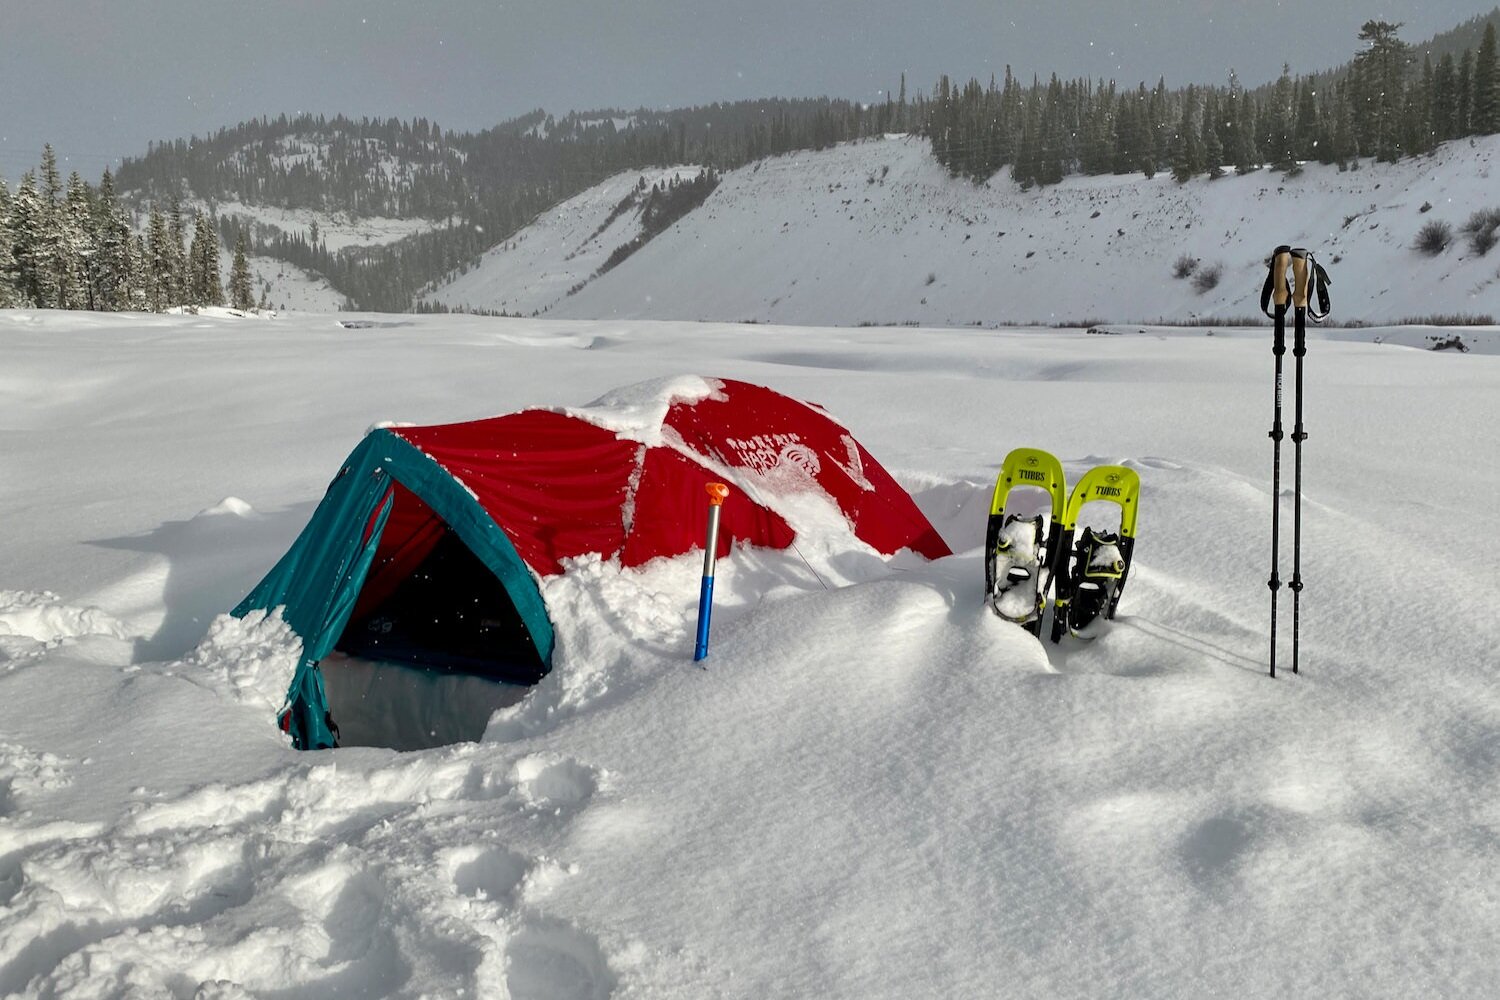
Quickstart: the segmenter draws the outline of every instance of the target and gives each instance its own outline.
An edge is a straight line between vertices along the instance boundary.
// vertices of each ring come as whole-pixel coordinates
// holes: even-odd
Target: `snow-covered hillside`
[[[545,216],[511,242],[533,248],[527,255],[494,253],[435,299],[471,307],[581,318],[613,317],[842,325],[911,323],[952,326],[1249,316],[1255,314],[1267,254],[1279,242],[1312,247],[1331,272],[1337,318],[1386,322],[1441,313],[1500,314],[1500,254],[1476,258],[1461,239],[1432,259],[1410,249],[1418,229],[1433,218],[1460,227],[1475,210],[1500,208],[1500,189],[1491,173],[1500,152],[1500,136],[1445,144],[1433,155],[1389,165],[1365,160],[1354,172],[1311,164],[1296,178],[1271,171],[1177,184],[1170,176],[1072,177],[1057,186],[1021,191],[1004,172],[982,187],[948,176],[917,137],[895,137],[769,159],[729,173],[704,204],[615,269],[565,299],[557,296],[587,271],[587,261],[564,264],[612,203],[602,187]],[[1223,269],[1217,287],[1204,291],[1173,275],[1175,261],[1184,254]],[[628,175],[609,182],[613,189],[634,180]]]
[[[280,233],[312,239],[315,233],[317,242],[333,253],[389,245],[409,236],[434,229],[443,223],[424,219],[354,218],[349,213],[296,210],[231,201],[203,202],[195,199],[184,202],[184,211],[191,212],[199,208],[220,216],[232,216],[264,235]],[[348,298],[332,287],[324,277],[283,259],[254,256],[248,261],[254,276],[255,296],[258,302],[263,292],[272,309],[325,312],[343,308]],[[227,281],[232,261],[232,247],[220,247],[221,274]]]
[[[311,241],[314,232],[319,243],[333,254],[343,250],[389,245],[409,236],[439,228],[444,222],[418,218],[354,217],[344,212],[296,210],[262,205],[249,205],[236,201],[205,202],[194,199],[184,202],[184,210],[190,212],[199,206],[215,215],[237,217],[245,224],[264,228],[293,236],[301,235]]]
[[[643,195],[654,185],[693,179],[702,172],[699,167],[675,167],[625,173],[614,177],[557,206],[513,238],[488,251],[476,266],[436,289],[424,299],[459,309],[479,309],[526,316],[549,311],[589,282],[615,249],[641,236]]]
[[[615,998],[1208,997],[1487,997],[1493,995],[1500,830],[1497,541],[1473,516],[1493,501],[1500,357],[1372,344],[1379,331],[1314,332],[1307,360],[1302,676],[1266,677],[1272,385],[1266,330],[987,331],[417,317],[283,316],[266,320],[0,311],[0,994],[32,998]],[[739,549],[720,562],[713,648],[704,670],[690,662],[701,559],[691,554],[630,570],[584,558],[544,584],[559,643],[552,675],[492,720],[483,741],[405,754],[370,746],[297,754],[272,722],[293,645],[277,622],[221,618],[280,557],[365,429],[382,420],[439,423],[540,405],[578,407],[621,385],[688,372],[745,379],[824,405],[908,488],[958,554],[936,562],[879,556],[839,535],[802,537],[795,553]],[[1122,462],[1141,474],[1140,540],[1118,620],[1094,643],[1043,644],[982,609],[980,547],[996,468],[1019,444],[1053,450],[1073,481],[1092,464]]]
[[[402,219],[351,216],[347,213],[289,209],[231,201],[186,198],[180,204],[188,223],[198,209],[217,217],[231,217],[268,239],[280,234],[314,239],[332,253],[369,247],[382,247],[419,233],[430,231],[445,223],[420,218]],[[248,260],[252,273],[255,299],[259,302],[263,292],[270,309],[323,312],[339,310],[348,300],[323,277],[291,262],[270,257],[251,256]],[[220,277],[227,282],[232,262],[232,247],[220,246]],[[135,229],[145,236],[150,202],[144,202],[142,210],[135,213]]]
[[[263,295],[269,309],[285,311],[326,312],[341,309],[348,299],[319,275],[286,261],[256,255],[246,258],[252,273],[254,296],[258,304]],[[233,260],[232,248],[220,247],[220,275],[227,286]]]

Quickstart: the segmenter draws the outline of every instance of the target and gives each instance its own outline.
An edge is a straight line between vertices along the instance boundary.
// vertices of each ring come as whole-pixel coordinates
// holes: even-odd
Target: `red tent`
[[[535,579],[561,573],[568,558],[596,553],[630,568],[702,547],[706,521],[705,483],[722,479],[732,490],[721,511],[720,556],[737,543],[784,549],[794,541],[797,523],[824,525],[841,518],[852,535],[883,555],[907,548],[931,559],[951,552],[908,495],[848,431],[819,408],[755,385],[730,380],[679,378],[621,391],[586,409],[568,412],[535,409],[472,422],[422,427],[384,427],[369,434],[346,463],[296,544],[235,612],[278,608],[304,642],[304,665],[310,669],[333,648],[532,683],[550,668],[553,629]],[[299,671],[291,700],[318,701],[316,678]]]
[[[705,483],[720,477],[739,487],[722,509],[720,556],[735,542],[785,549],[795,536],[776,506],[802,492],[824,495],[842,511],[855,535],[884,555],[908,547],[932,559],[951,552],[904,490],[852,436],[822,410],[754,384],[713,379],[702,396],[669,398],[659,427],[610,428],[609,412],[532,410],[459,424],[390,429],[468,487],[494,522],[503,528],[524,562],[542,577],[562,572],[562,560],[587,553],[618,557],[627,568],[702,546]],[[376,559],[401,553],[406,563],[421,552],[436,517],[414,495],[399,492]]]

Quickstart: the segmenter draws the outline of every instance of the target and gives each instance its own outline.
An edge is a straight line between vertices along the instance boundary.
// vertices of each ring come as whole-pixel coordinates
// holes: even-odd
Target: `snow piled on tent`
[[[692,403],[707,399],[722,399],[724,387],[722,381],[691,375],[680,375],[642,381],[637,384],[615,388],[582,408],[554,407],[556,411],[612,431],[622,438],[654,447],[671,445],[664,432],[663,423],[671,407],[678,403]]]
[[[640,442],[643,446],[670,448],[706,468],[718,478],[784,518],[797,534],[798,552],[854,550],[873,554],[877,551],[856,535],[847,516],[811,475],[795,461],[779,461],[771,468],[736,467],[691,447],[676,430],[664,423],[672,406],[727,398],[723,380],[695,375],[675,375],[617,387],[583,407],[555,407],[551,409],[611,431],[623,439]],[[623,518],[626,525],[634,523],[635,488],[641,472],[638,468],[632,480]],[[853,464],[860,460],[853,439],[845,435]],[[861,488],[874,489],[866,480]]]
[[[1473,519],[1492,499],[1500,442],[1490,434],[1500,358],[1371,343],[1378,331],[1313,331],[1308,355],[1301,677],[1265,678],[1272,364],[1265,330],[1010,331],[798,328],[418,317],[404,328],[343,328],[336,317],[116,317],[0,312],[0,453],[0,994],[27,997],[889,997],[934,996],[1488,996],[1492,989],[1500,834],[1495,543]],[[715,372],[824,404],[910,491],[957,553],[934,563],[810,539],[796,551],[737,550],[720,564],[711,655],[691,663],[700,560],[692,554],[632,570],[584,557],[542,585],[559,627],[555,670],[522,701],[493,715],[483,740],[405,754],[371,747],[297,754],[273,723],[295,647],[276,619],[220,619],[288,547],[360,431],[387,417],[428,425],[540,406],[582,407],[614,387],[683,372]],[[1073,482],[1091,465],[1121,462],[1142,475],[1140,538],[1119,619],[1094,643],[1042,644],[981,607],[979,546],[998,462],[1018,444],[1054,451]]]

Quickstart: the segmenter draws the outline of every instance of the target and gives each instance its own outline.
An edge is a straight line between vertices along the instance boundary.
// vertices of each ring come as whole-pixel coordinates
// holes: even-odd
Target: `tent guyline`
[[[1274,394],[1273,422],[1269,435],[1273,442],[1271,572],[1268,582],[1271,598],[1269,676],[1276,677],[1277,649],[1277,600],[1282,581],[1279,575],[1280,531],[1280,503],[1283,379],[1283,359],[1286,352],[1286,315],[1289,304],[1294,315],[1295,401],[1295,422],[1291,436],[1294,446],[1293,569],[1289,587],[1293,596],[1292,645],[1292,673],[1299,673],[1300,596],[1304,586],[1300,571],[1303,442],[1307,437],[1303,421],[1303,370],[1306,351],[1306,320],[1309,316],[1318,324],[1330,313],[1329,278],[1309,250],[1283,245],[1276,247],[1268,261],[1268,273],[1261,292],[1261,310],[1273,320]]]
[[[627,568],[705,548],[704,484],[723,479],[742,487],[722,504],[712,558],[724,557],[736,544],[787,550],[798,537],[789,518],[811,496],[838,510],[855,540],[884,555],[906,548],[933,559],[951,552],[909,496],[849,432],[822,410],[763,387],[729,380],[683,377],[630,387],[579,411],[530,410],[471,422],[424,427],[382,427],[367,434],[345,461],[302,533],[268,575],[233,611],[236,616],[278,610],[304,646],[279,720],[296,748],[313,749],[337,746],[338,734],[322,671],[335,649],[360,658],[470,675],[517,685],[533,685],[552,669],[556,623],[542,596],[540,581],[565,572],[567,560],[594,554]],[[642,411],[660,414],[648,427],[641,424]]]

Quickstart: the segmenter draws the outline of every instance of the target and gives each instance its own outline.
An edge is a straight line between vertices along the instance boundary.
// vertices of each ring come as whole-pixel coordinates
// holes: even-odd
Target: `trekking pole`
[[[1296,411],[1293,437],[1296,463],[1295,483],[1293,577],[1290,586],[1293,593],[1293,673],[1299,673],[1299,646],[1300,594],[1303,588],[1300,570],[1302,442],[1307,437],[1302,418],[1303,359],[1306,352],[1305,322],[1308,317],[1320,324],[1332,309],[1328,288],[1331,283],[1325,270],[1317,262],[1312,252],[1302,248],[1291,249],[1291,263],[1294,278],[1293,299],[1295,326],[1294,354],[1296,369]]]
[[[1291,254],[1293,284],[1295,383],[1295,422],[1292,437],[1294,449],[1293,574],[1289,585],[1293,599],[1292,673],[1299,673],[1299,648],[1300,594],[1303,588],[1300,572],[1301,509],[1302,503],[1302,443],[1307,436],[1303,424],[1303,361],[1306,351],[1305,341],[1309,286],[1309,253],[1302,249],[1294,249]]]
[[[1269,436],[1273,440],[1272,543],[1271,575],[1268,584],[1271,594],[1270,648],[1269,676],[1276,677],[1277,598],[1281,583],[1278,570],[1279,540],[1280,445],[1284,435],[1281,422],[1283,371],[1283,359],[1285,352],[1285,319],[1289,296],[1287,273],[1291,257],[1289,245],[1276,247],[1270,260],[1269,271],[1262,294],[1262,310],[1270,301],[1274,301],[1274,313],[1267,312],[1274,320],[1273,347],[1275,384],[1273,424]]]
[[[730,493],[728,487],[721,483],[710,483],[705,486],[709,497],[708,527],[706,534],[704,568],[701,588],[694,662],[702,661],[708,655],[709,637],[721,505]]]

